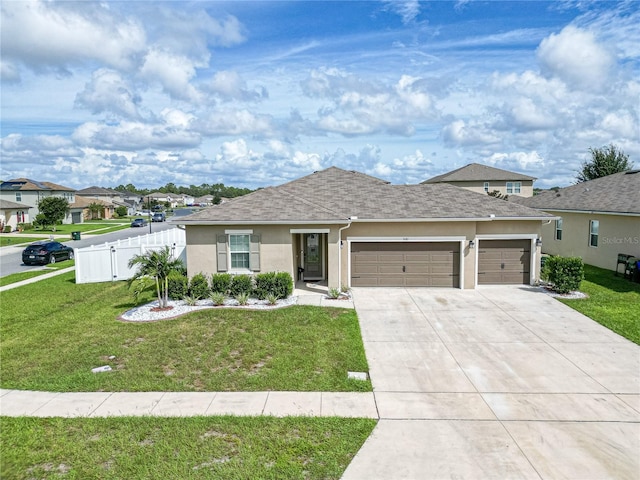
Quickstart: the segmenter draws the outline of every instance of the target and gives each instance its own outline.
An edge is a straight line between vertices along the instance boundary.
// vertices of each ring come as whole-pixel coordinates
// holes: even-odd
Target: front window
[[[490,186],[489,182],[484,182],[484,192],[487,193],[489,192],[489,186]]]
[[[250,255],[250,236],[247,234],[231,234],[229,237],[229,243],[231,266],[232,269],[249,269],[250,265],[249,263]]]
[[[16,200],[16,202],[21,202],[22,200],[21,192],[16,192],[15,196]]]
[[[591,220],[590,223],[590,228],[589,245],[592,247],[597,247],[598,245],[599,225],[599,221],[595,220]]]
[[[557,221],[556,219],[555,238],[557,240],[562,240],[562,233],[563,225],[563,221],[562,219],[558,219]]]
[[[507,188],[507,194],[520,194],[521,192],[521,182],[507,182],[506,186]]]

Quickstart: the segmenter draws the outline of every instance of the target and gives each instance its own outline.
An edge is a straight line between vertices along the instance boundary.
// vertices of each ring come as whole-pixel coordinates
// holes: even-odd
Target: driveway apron
[[[483,286],[475,290],[411,288],[385,289],[357,288],[353,291],[380,419],[378,425],[345,472],[342,479],[511,479],[640,479],[640,347],[568,307],[533,286]]]

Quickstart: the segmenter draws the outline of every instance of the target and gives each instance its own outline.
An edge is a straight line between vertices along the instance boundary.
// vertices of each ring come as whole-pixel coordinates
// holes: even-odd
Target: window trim
[[[599,220],[590,220],[589,225],[589,246],[593,248],[597,248],[598,247],[599,235]],[[594,226],[596,227],[595,230],[595,234],[594,231]]]
[[[253,230],[225,230],[225,233],[216,235],[217,265],[216,269],[218,272],[241,273],[250,274],[260,271],[260,253],[261,235],[257,234],[253,234]],[[247,253],[249,254],[248,263],[248,268],[231,268],[231,253],[240,253],[238,252],[231,252],[230,239],[230,235],[245,235],[249,237],[249,249]]]
[[[562,240],[563,226],[563,220],[564,219],[560,218],[555,221],[555,233],[554,237],[556,241],[560,241]]]

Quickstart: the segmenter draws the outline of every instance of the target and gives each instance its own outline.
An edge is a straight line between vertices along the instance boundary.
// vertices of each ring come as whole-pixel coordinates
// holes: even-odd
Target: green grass
[[[3,320],[0,326],[1,388],[56,391],[263,391],[267,390],[320,391],[371,391],[371,383],[347,379],[347,371],[368,371],[356,314],[354,310],[299,306],[267,311],[220,309],[201,310],[176,319],[149,323],[129,323],[118,321],[118,316],[133,307],[132,298],[124,282],[75,285],[74,272],[0,293]],[[91,373],[93,367],[110,364],[114,371],[98,375]]]
[[[75,260],[67,260],[52,264],[48,264],[46,270],[31,270],[8,275],[4,277],[0,277],[0,287],[3,286],[19,282],[27,279],[37,277],[58,270],[70,267],[75,265]]]
[[[0,437],[3,447],[0,477],[8,479],[59,478],[88,479],[294,479],[338,479],[375,426],[375,420],[330,418],[214,417],[171,418],[105,418],[83,419],[41,418],[15,418],[1,417]]]
[[[87,221],[77,224],[66,224],[56,225],[55,232],[51,226],[45,229],[39,228],[33,228],[22,233],[34,234],[43,233],[61,235],[66,234],[71,235],[71,232],[79,231],[84,233],[99,230],[99,234],[130,228],[130,221],[126,219],[120,219],[116,220],[101,220]]]
[[[0,235],[0,247],[4,247],[8,246],[29,244],[38,241],[47,240],[48,237],[37,238],[33,237],[24,237],[8,236],[4,236]]]
[[[585,265],[585,279],[581,285],[580,290],[590,296],[586,299],[572,300],[561,299],[561,301],[569,306],[635,343],[640,345],[640,285],[620,276],[615,276],[614,272],[589,265]]]

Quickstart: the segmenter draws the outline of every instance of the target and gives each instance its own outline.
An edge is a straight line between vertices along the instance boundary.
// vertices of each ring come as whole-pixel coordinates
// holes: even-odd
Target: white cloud
[[[245,109],[239,110],[230,110],[217,110],[200,119],[197,124],[197,128],[203,135],[210,136],[241,135],[248,134],[266,137],[272,136],[276,129],[273,123],[272,117],[268,115],[257,115]]]
[[[408,24],[415,21],[420,12],[420,2],[417,0],[384,0],[387,10],[391,11],[399,15],[402,19],[403,23]]]
[[[135,119],[140,118],[138,107],[140,101],[140,97],[133,93],[133,89],[129,82],[122,77],[118,72],[107,69],[99,69],[93,73],[91,81],[86,84],[84,91],[78,93],[75,102],[76,106],[86,108],[95,114],[105,112],[110,112],[129,119]]]
[[[545,167],[545,161],[536,150],[529,152],[521,152],[499,153],[495,153],[484,159],[484,162],[495,167],[510,170],[529,172],[536,172]]]
[[[102,149],[127,150],[131,151],[157,148],[158,149],[181,149],[192,148],[201,144],[201,137],[195,132],[172,125],[162,124],[146,124],[141,122],[123,121],[117,124],[111,125],[95,122],[88,122],[77,127],[73,133],[72,137],[76,144],[83,146],[89,146]]]
[[[215,94],[224,100],[253,101],[259,101],[268,97],[268,93],[265,87],[261,87],[251,90],[248,87],[245,80],[235,71],[220,71],[215,74],[210,81],[204,84],[203,88],[210,92]]]
[[[69,65],[94,60],[116,68],[131,68],[135,61],[135,57],[146,48],[146,38],[144,30],[139,22],[132,18],[119,16],[103,3],[47,2],[38,0],[2,1],[0,20],[3,56],[6,60],[22,63],[36,70],[52,69],[58,71],[64,71]]]
[[[166,51],[155,49],[151,49],[146,56],[143,64],[140,70],[140,76],[151,83],[158,82],[163,87],[164,91],[174,98],[183,100],[196,102],[200,100],[200,94],[190,82],[196,75],[196,64],[189,58]]]
[[[553,34],[543,40],[538,49],[537,54],[542,70],[549,75],[558,77],[570,85],[586,89],[599,88],[605,85],[609,77],[614,61],[612,54],[598,42],[594,34],[570,25],[557,34]]]
[[[446,145],[453,147],[464,146],[490,145],[500,142],[500,137],[497,132],[490,131],[486,126],[479,122],[468,123],[464,120],[459,119],[453,121],[444,127],[442,131],[442,137]]]

